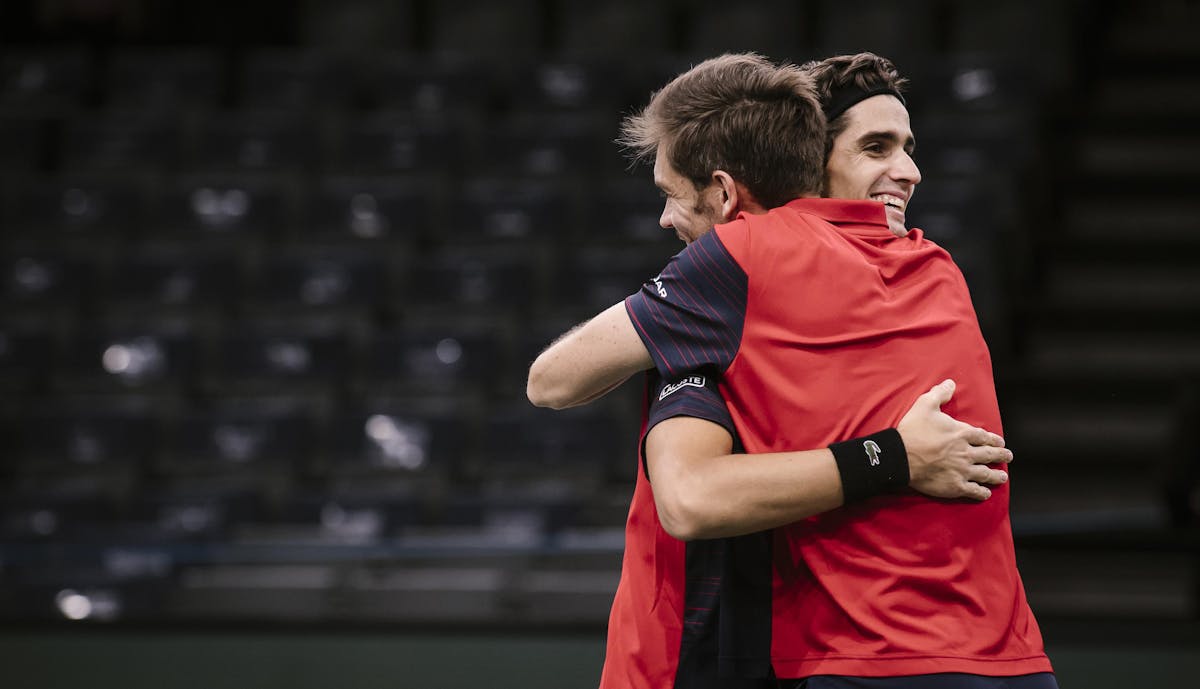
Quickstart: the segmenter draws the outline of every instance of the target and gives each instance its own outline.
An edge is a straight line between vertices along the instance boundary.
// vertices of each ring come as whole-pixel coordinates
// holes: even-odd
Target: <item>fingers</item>
[[[988,500],[992,494],[992,490],[987,486],[999,486],[1007,482],[1009,476],[1004,471],[988,469],[981,466],[972,470],[960,486],[964,498],[980,501]]]
[[[952,398],[955,388],[955,382],[951,379],[947,379],[932,387],[928,392],[921,396],[922,400],[927,403],[938,408],[947,403]]]
[[[992,464],[996,463],[1009,464],[1013,459],[1013,453],[1008,448],[988,446],[970,447],[966,455],[972,464]]]
[[[964,435],[965,439],[972,445],[977,446],[985,446],[1004,447],[1004,439],[998,435],[977,427],[971,427]]]
[[[966,480],[973,483],[986,486],[996,486],[1004,484],[1008,481],[1008,473],[1001,470],[990,469],[984,466],[980,465],[971,469],[965,476]]]
[[[991,497],[992,491],[987,487],[973,483],[968,483],[963,487],[964,493],[964,497],[981,502]]]

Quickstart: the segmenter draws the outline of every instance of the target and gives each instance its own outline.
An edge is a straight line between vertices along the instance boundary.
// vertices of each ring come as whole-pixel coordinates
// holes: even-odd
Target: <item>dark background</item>
[[[657,224],[660,202],[645,169],[629,171],[612,142],[621,118],[689,64],[728,50],[751,50],[794,62],[867,49],[890,57],[912,81],[908,99],[923,178],[908,219],[953,253],[967,277],[991,350],[1013,464],[1012,516],[1022,577],[1063,686],[1189,686],[1200,669],[1200,450],[1192,437],[1200,419],[1200,272],[1194,267],[1200,84],[1196,2],[1037,2],[766,0],[735,2],[402,1],[191,3],[80,0],[0,3],[0,658],[14,686],[475,686],[588,686],[597,680],[636,463],[637,383],[588,408],[560,414],[531,409],[523,397],[527,362],[557,334],[631,292],[679,247]]]

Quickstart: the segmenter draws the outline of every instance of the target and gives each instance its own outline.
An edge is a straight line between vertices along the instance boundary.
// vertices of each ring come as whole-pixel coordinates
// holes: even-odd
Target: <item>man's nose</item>
[[[668,207],[665,204],[663,210],[660,216],[659,223],[660,227],[664,229],[673,229],[673,220]]]
[[[915,161],[910,154],[901,152],[897,157],[893,165],[892,176],[896,181],[906,182],[913,185],[918,184],[921,180],[921,173]]]

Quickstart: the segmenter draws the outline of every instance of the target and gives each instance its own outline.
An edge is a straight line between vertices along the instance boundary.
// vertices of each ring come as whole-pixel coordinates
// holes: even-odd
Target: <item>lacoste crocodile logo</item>
[[[863,444],[864,449],[868,457],[870,466],[876,466],[880,465],[879,455],[881,454],[881,449],[875,441],[871,440],[866,440]]]

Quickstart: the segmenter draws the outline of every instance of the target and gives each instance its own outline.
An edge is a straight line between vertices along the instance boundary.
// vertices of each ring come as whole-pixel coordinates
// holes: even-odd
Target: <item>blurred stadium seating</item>
[[[1013,515],[1026,585],[1040,615],[1196,619],[1200,614],[1198,451],[1188,437],[1200,371],[1200,286],[1194,188],[1197,49],[1180,49],[1170,2],[1096,16],[1085,3],[753,1],[715,17],[715,2],[512,2],[412,0],[400,3],[311,3],[289,36],[255,42],[252,22],[232,38],[196,34],[163,17],[130,34],[83,35],[30,21],[0,29],[0,368],[0,622],[77,618],[160,622],[227,621],[547,623],[603,625],[612,594],[635,463],[639,381],[590,408],[554,415],[524,402],[525,366],[555,334],[637,289],[679,247],[657,224],[661,206],[644,170],[628,173],[612,142],[620,119],[680,68],[723,50],[752,49],[795,61],[868,48],[892,57],[913,81],[909,100],[924,178],[910,220],[954,253],[967,278],[994,355],[1009,445],[1015,449]],[[1003,41],[997,27],[1035,37]]]

